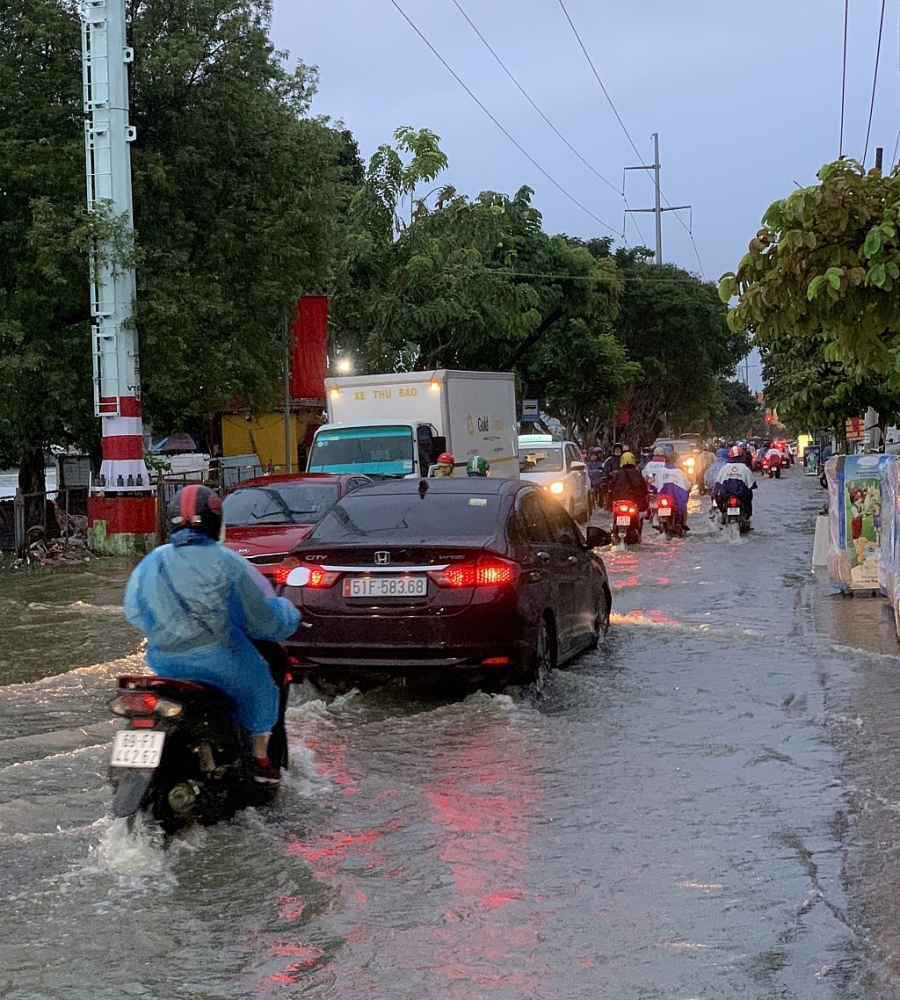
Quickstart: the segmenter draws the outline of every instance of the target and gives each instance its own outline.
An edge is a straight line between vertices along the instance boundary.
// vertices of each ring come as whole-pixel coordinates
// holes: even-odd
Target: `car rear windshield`
[[[237,489],[222,499],[223,513],[226,527],[244,527],[277,524],[309,524],[318,522],[326,511],[338,498],[339,492],[337,484],[332,482],[298,482],[294,483],[281,483],[263,486],[249,486]]]
[[[561,447],[551,448],[538,446],[532,447],[519,448],[519,465],[520,473],[551,472],[558,472],[563,470],[563,452]]]
[[[316,436],[308,468],[309,472],[356,473],[404,476],[413,472],[414,468],[412,431],[410,426],[393,426],[337,428],[319,432]]]
[[[501,499],[495,494],[476,495],[456,493],[438,494],[432,491],[421,497],[418,493],[398,495],[376,495],[363,491],[366,495],[344,497],[318,524],[313,536],[318,542],[344,542],[391,537],[410,542],[441,543],[448,539],[484,539],[497,534]]]

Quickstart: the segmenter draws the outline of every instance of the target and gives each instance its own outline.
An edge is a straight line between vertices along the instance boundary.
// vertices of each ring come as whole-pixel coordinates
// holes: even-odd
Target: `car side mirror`
[[[572,461],[570,467],[571,471],[582,471],[586,469],[586,464],[581,461]]]
[[[587,527],[586,538],[586,546],[591,549],[610,545],[612,542],[612,535],[608,530],[592,525]]]

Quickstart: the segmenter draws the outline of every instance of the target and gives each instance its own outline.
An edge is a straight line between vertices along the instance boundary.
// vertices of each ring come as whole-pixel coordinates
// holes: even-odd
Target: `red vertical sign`
[[[324,382],[327,372],[327,331],[328,301],[326,296],[304,296],[298,299],[292,331],[293,340],[290,385],[291,399],[306,399],[325,400]]]

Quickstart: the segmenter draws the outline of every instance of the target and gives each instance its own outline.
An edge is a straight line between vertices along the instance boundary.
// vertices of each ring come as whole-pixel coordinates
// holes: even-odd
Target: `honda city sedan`
[[[337,502],[278,569],[287,581],[282,593],[300,608],[305,623],[285,645],[298,662],[292,672],[317,682],[365,684],[401,676],[412,682],[457,679],[494,690],[510,683],[530,683],[545,677],[550,669],[597,645],[610,623],[611,597],[606,567],[593,548],[609,542],[609,532],[589,526],[586,540],[565,510],[538,487],[516,479],[449,479],[397,480],[376,484]]]
[[[337,500],[361,486],[371,484],[371,478],[359,475],[335,475],[299,473],[260,477],[244,480],[224,494],[222,502],[226,532],[224,545],[251,561],[272,583],[277,583],[274,572],[290,550],[310,533],[315,525]]]

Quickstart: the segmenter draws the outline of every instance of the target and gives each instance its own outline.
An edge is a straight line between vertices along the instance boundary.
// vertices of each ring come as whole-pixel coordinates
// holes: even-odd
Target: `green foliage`
[[[282,317],[300,294],[322,292],[341,233],[342,213],[351,196],[350,173],[358,167],[351,139],[322,121],[305,116],[316,85],[316,72],[301,64],[289,73],[269,40],[270,0],[187,0],[174,6],[161,0],[144,0],[133,5],[132,36],[135,49],[133,112],[138,137],[133,149],[135,220],[143,256],[138,274],[137,328],[141,342],[145,408],[157,427],[197,426],[199,419],[229,405],[235,395],[261,406],[271,402],[280,370]]]
[[[647,262],[649,250],[619,250],[615,255],[625,277],[625,289],[614,331],[632,359],[640,364],[642,373],[629,388],[628,403],[630,423],[625,433],[633,447],[649,443],[667,427],[672,429],[703,428],[721,409],[720,379],[734,374],[735,365],[747,352],[750,340],[745,333],[731,331],[726,321],[726,306],[719,300],[716,287],[673,265],[656,266]]]
[[[542,229],[540,213],[531,205],[531,190],[522,187],[513,197],[485,191],[472,201],[448,186],[440,190],[433,210],[419,198],[408,225],[398,221],[397,204],[420,181],[433,181],[445,161],[437,146],[438,136],[403,129],[394,134],[402,148],[381,147],[370,162],[364,187],[353,200],[348,251],[333,282],[333,318],[341,347],[356,352],[361,370],[381,371],[407,367],[515,370],[529,393],[541,396],[549,410],[571,424],[583,427],[600,413],[607,418],[636,370],[610,332],[621,284],[614,260],[595,258],[587,248],[561,236],[549,237]],[[401,152],[414,154],[403,170]]]
[[[831,428],[842,437],[846,419],[860,416],[870,404],[875,408],[886,422],[891,422],[897,408],[896,396],[890,390],[885,379],[874,377],[861,382],[848,377],[842,365],[825,360],[825,338],[796,338],[784,337],[760,348],[762,370],[766,399],[769,405],[776,407],[781,421],[797,432],[818,428]]]
[[[132,0],[129,8],[131,41],[135,47],[131,118],[138,132],[132,147],[136,248],[119,241],[119,259],[137,258],[138,294],[135,316],[141,350],[144,410],[158,430],[194,426],[238,395],[254,404],[269,403],[280,372],[282,316],[300,294],[322,290],[342,234],[346,209],[362,171],[351,135],[307,114],[316,83],[315,71],[300,64],[290,72],[268,39],[271,0]],[[96,441],[99,430],[92,404],[87,250],[92,235],[120,235],[120,221],[86,216],[80,18],[77,0],[6,0],[0,12],[0,464],[18,464],[23,456],[55,443]]]
[[[736,440],[744,438],[750,429],[760,433],[764,425],[765,411],[747,385],[741,381],[719,379],[720,401],[714,412],[712,422],[715,434],[728,440]]]
[[[728,316],[732,330],[754,330],[758,343],[771,348],[771,357],[797,338],[814,343],[816,355],[824,362],[839,365],[843,376],[859,386],[872,379],[885,381],[892,392],[900,389],[900,311],[897,307],[896,284],[900,276],[900,172],[897,167],[886,177],[878,169],[867,172],[853,160],[840,160],[819,170],[820,184],[795,191],[770,207],[737,272],[724,275],[719,286],[723,302],[737,295],[738,303]]]
[[[95,428],[92,413],[87,254],[92,223],[85,212],[84,137],[81,116],[80,24],[74,0],[8,0],[0,5],[0,466],[18,465],[24,456],[32,456],[27,465],[43,472],[42,449],[51,442],[64,443]]]

